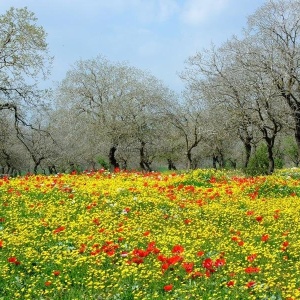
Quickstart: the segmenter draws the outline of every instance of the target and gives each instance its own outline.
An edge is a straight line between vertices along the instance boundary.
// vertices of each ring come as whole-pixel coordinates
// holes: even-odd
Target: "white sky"
[[[50,80],[54,82],[62,80],[72,64],[78,60],[93,58],[100,54],[112,61],[125,61],[135,67],[148,71],[161,80],[170,88],[179,93],[183,88],[183,84],[177,75],[184,69],[184,62],[188,57],[205,48],[210,47],[211,43],[219,45],[235,34],[239,35],[247,22],[247,17],[267,1],[263,0],[0,0],[0,14],[4,14],[11,6],[20,8],[25,6],[37,16],[38,22],[48,34],[48,41],[51,55],[55,58]]]

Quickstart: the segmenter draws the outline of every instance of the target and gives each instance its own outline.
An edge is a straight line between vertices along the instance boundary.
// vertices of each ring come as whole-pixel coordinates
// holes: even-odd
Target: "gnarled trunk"
[[[115,154],[115,153],[117,150],[116,146],[112,146],[110,149],[109,154],[109,162],[111,167],[111,171],[113,171],[117,168],[119,168],[119,165],[116,159]]]

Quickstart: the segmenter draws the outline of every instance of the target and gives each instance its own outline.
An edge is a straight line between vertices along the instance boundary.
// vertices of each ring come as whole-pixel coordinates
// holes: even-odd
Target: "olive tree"
[[[250,57],[252,62],[256,61],[256,69],[260,69],[264,71],[265,76],[268,76],[270,81],[272,81],[277,90],[278,94],[290,109],[290,113],[293,119],[294,133],[298,148],[300,154],[300,59],[300,0],[269,0],[252,15],[248,18],[248,27],[245,33],[250,46],[247,52],[247,56]]]
[[[94,59],[84,60],[79,60],[67,74],[65,79],[60,83],[57,93],[58,105],[75,112],[79,115],[84,115],[88,116],[86,120],[93,125],[94,130],[93,134],[98,135],[102,141],[109,145],[108,156],[110,165],[114,168],[119,167],[118,157],[127,160],[120,151],[125,148],[131,147],[132,155],[135,150],[140,158],[139,164],[142,169],[150,171],[154,153],[150,154],[149,149],[155,150],[154,145],[158,143],[156,134],[159,122],[159,109],[160,105],[171,98],[171,92],[158,80],[150,74],[136,68],[132,67],[125,63],[116,63],[112,62],[101,56],[99,56]]]
[[[37,20],[34,14],[25,8],[12,8],[4,14],[0,16],[0,110],[7,110],[12,112],[16,122],[27,125],[26,114],[29,115],[29,111],[42,104],[43,95],[44,91],[38,88],[38,81],[45,78],[49,73],[49,69],[52,59],[49,55],[46,40],[46,34],[43,28],[35,24]]]

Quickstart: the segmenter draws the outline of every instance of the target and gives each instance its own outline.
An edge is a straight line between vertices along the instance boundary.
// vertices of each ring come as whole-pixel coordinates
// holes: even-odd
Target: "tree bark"
[[[115,153],[117,150],[116,146],[112,146],[110,149],[109,154],[109,162],[112,170],[110,171],[114,171],[117,168],[119,168],[119,165],[116,159],[115,154]]]
[[[177,168],[176,167],[171,159],[167,159],[168,165],[168,170],[177,170]]]
[[[140,153],[140,166],[143,171],[146,171],[151,172],[152,170],[150,166],[150,163],[147,158],[145,154],[145,147],[146,143],[145,142],[141,142]]]

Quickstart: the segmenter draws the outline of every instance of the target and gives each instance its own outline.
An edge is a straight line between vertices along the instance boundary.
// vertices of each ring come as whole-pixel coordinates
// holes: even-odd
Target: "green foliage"
[[[260,144],[257,149],[255,153],[251,156],[247,167],[245,170],[246,174],[251,176],[266,175],[268,174],[269,161],[268,159],[267,146],[264,144]],[[275,168],[282,168],[283,166],[283,160],[281,156],[275,156],[274,158],[275,164]]]
[[[99,157],[98,156],[97,161],[105,170],[108,170],[109,168],[109,164],[103,157]]]
[[[298,148],[294,138],[290,136],[288,137],[286,137],[284,141],[284,151],[286,155],[295,165],[296,166],[298,166],[300,161],[299,153],[298,152]]]

